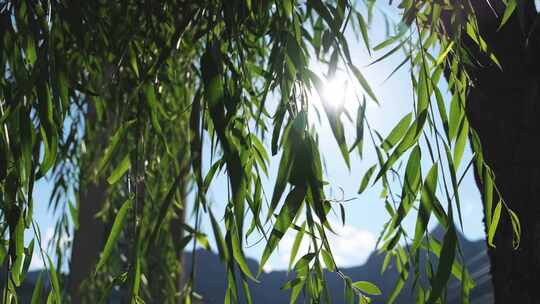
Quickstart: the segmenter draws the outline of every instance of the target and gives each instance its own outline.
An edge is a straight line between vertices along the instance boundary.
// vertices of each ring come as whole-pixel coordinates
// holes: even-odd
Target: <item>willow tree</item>
[[[320,93],[323,111],[345,162],[349,165],[352,151],[370,147],[379,159],[360,182],[362,190],[371,183],[379,183],[390,218],[380,238],[381,250],[386,252],[386,266],[392,259],[400,273],[394,291],[384,297],[394,303],[409,276],[418,279],[419,267],[428,267],[428,282],[415,280],[413,286],[419,302],[445,301],[445,285],[452,275],[462,282],[462,297],[465,302],[474,283],[460,261],[456,231],[461,222],[459,187],[463,176],[473,165],[483,194],[487,240],[489,244],[497,302],[518,297],[524,303],[532,302],[535,262],[535,222],[525,198],[534,198],[535,167],[526,164],[508,167],[507,158],[527,158],[534,138],[534,115],[538,86],[535,72],[538,24],[533,1],[401,1],[402,24],[390,38],[372,49],[389,49],[377,62],[403,49],[407,59],[395,69],[409,67],[414,93],[411,110],[385,138],[370,128],[365,112],[366,102],[380,102],[349,52],[345,31],[359,32],[363,45],[370,51],[369,26],[375,0],[352,4],[347,1],[181,1],[149,2],[57,1],[43,2],[6,1],[0,4],[2,89],[1,94],[0,174],[4,276],[4,303],[13,302],[30,263],[34,245],[24,241],[24,229],[31,228],[39,240],[39,229],[32,220],[34,182],[51,174],[59,188],[70,188],[81,198],[95,186],[108,192],[99,199],[99,217],[109,232],[99,256],[85,259],[86,286],[79,290],[80,279],[74,279],[73,300],[79,302],[81,289],[89,302],[108,297],[112,288],[122,286],[124,301],[188,302],[194,299],[193,272],[179,284],[181,251],[190,241],[208,245],[207,235],[200,230],[200,216],[209,218],[219,254],[227,271],[226,302],[238,302],[240,291],[250,303],[248,280],[257,280],[244,259],[244,238],[256,233],[263,236],[266,242],[260,265],[261,270],[287,230],[297,230],[297,241],[307,237],[311,245],[307,254],[291,258],[296,277],[285,285],[294,303],[300,295],[308,302],[329,301],[323,266],[344,279],[346,300],[366,302],[381,292],[368,282],[352,282],[335,264],[327,234],[332,228],[327,216],[334,207],[345,213],[341,203],[327,196],[318,132],[314,126],[312,93]],[[356,116],[342,107],[334,108],[322,90],[326,79],[331,79],[339,68],[358,83]],[[57,303],[70,299],[63,291],[67,285],[56,272],[62,262],[53,263],[39,247],[53,286],[48,299]],[[229,193],[221,202],[226,212],[218,214],[205,195],[219,173],[227,175]],[[267,200],[261,184],[270,160],[268,151],[281,157],[272,195]],[[194,227],[182,222],[187,185],[193,185]],[[518,110],[525,118],[509,115],[501,100],[507,96],[526,96]],[[446,230],[442,241],[430,236],[427,228],[431,214]],[[343,118],[356,118],[356,141],[347,144]],[[401,223],[413,208],[418,210],[415,231],[408,233]],[[98,209],[87,210],[89,202],[80,202],[78,213],[89,220]],[[469,138],[475,157],[466,164],[462,157]],[[311,69],[314,62],[324,63],[329,69],[321,75]],[[440,87],[445,77],[452,97],[446,101]],[[433,267],[431,254],[427,254],[426,266],[418,262],[425,251],[440,257]],[[521,250],[515,251],[521,232],[519,217],[524,227]],[[426,161],[432,164],[427,173],[421,170]],[[526,192],[515,184],[531,186]],[[70,204],[73,215],[77,213],[76,204]]]
[[[534,163],[538,159],[535,153],[540,125],[535,117],[538,112],[539,85],[538,70],[540,66],[540,17],[534,1],[470,1],[469,10],[475,12],[477,30],[483,40],[472,34],[456,39],[463,51],[452,55],[467,58],[467,63],[460,66],[468,75],[465,114],[477,135],[474,139],[478,148],[483,150],[483,159],[492,169],[476,170],[476,179],[484,200],[486,236],[490,245],[488,249],[496,303],[507,303],[511,301],[522,303],[533,303],[538,301],[535,292],[536,283],[539,279],[538,241],[539,237],[538,222],[534,215],[538,213],[536,201],[539,195],[537,190],[539,169]],[[471,31],[468,27],[452,25],[460,23],[447,16],[443,18],[449,37],[459,36],[458,31]],[[507,209],[509,216],[501,218],[497,235],[491,218],[498,219],[502,208]],[[492,188],[493,179],[498,188],[496,192]],[[516,220],[517,216],[521,225]]]

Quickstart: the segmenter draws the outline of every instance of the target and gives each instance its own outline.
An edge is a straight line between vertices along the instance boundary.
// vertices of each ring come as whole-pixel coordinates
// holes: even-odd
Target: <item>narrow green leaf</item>
[[[491,221],[491,225],[489,226],[488,235],[488,244],[493,247],[496,247],[493,242],[493,240],[499,221],[502,207],[502,203],[500,200],[497,205],[493,214],[493,217]]]
[[[463,155],[468,138],[469,130],[469,124],[466,118],[464,117],[462,124],[462,126],[456,141],[454,149],[454,154],[453,156],[454,166],[457,170],[458,169]]]
[[[368,169],[364,175],[361,182],[358,192],[358,194],[361,194],[366,189],[373,174],[377,166],[378,165],[374,165]]]
[[[411,251],[414,252],[419,248],[422,238],[423,234],[427,231],[427,227],[433,207],[435,203],[436,199],[436,192],[438,172],[438,166],[436,162],[427,174],[422,190],[420,207],[418,212],[418,216],[415,228],[415,236],[412,247]]]
[[[130,157],[129,152],[122,160],[119,165],[118,165],[107,179],[107,182],[111,185],[115,184],[127,171],[130,167],[131,163],[130,162]]]
[[[374,284],[370,282],[366,281],[359,281],[352,283],[352,286],[360,290],[361,292],[366,293],[372,295],[381,295],[381,290]]]
[[[454,41],[451,41],[447,46],[444,51],[440,53],[440,54],[436,61],[436,65],[439,65],[443,63],[447,56],[450,51],[451,51],[454,44]]]
[[[232,247],[232,249],[233,257],[236,262],[236,263],[242,272],[244,274],[251,279],[256,282],[258,282],[251,272],[245,260],[244,256],[238,237],[237,233],[231,233]]]
[[[34,287],[33,294],[32,292],[31,304],[38,304],[42,303],[42,294],[41,296],[43,289],[43,282],[42,273],[40,272],[38,276],[38,278]]]
[[[440,297],[449,279],[454,261],[457,244],[457,237],[454,224],[451,222],[449,225],[449,229],[447,230],[443,240],[442,248],[436,273],[433,279],[431,284],[432,288],[427,303],[435,303]]]
[[[197,233],[196,231],[195,236],[195,238],[198,244],[206,250],[210,250],[210,247],[207,236],[206,235],[202,233]]]
[[[127,199],[123,204],[117,214],[115,219],[110,233],[100,257],[96,267],[96,272],[105,265],[113,250],[116,245],[118,239],[122,230],[125,220],[126,216],[132,205],[132,199]]]
[[[268,216],[267,220],[270,219],[280,200],[287,185],[288,180],[293,166],[293,157],[291,157],[291,153],[288,147],[284,149],[282,154],[278,170],[278,173],[271,200],[270,208],[268,212]]]
[[[387,58],[399,50],[401,50],[403,46],[407,40],[403,40],[402,42],[386,53],[382,56],[370,63],[369,66],[373,65]]]
[[[299,249],[301,243],[303,238],[305,226],[306,226],[306,222],[304,222],[300,228],[301,228],[297,233],[291,249],[291,252],[289,260],[288,270],[289,272],[293,264]]]
[[[363,154],[364,131],[365,114],[366,106],[366,100],[364,95],[363,99],[363,101],[359,106],[357,111],[356,124],[356,139],[354,144],[352,145],[351,150],[351,152],[356,146],[357,148],[361,159]]]
[[[397,281],[393,290],[389,296],[388,299],[387,303],[390,304],[394,303],[405,285],[405,283],[407,280],[409,273],[408,269],[409,267],[408,263],[406,263],[406,258],[400,256],[402,255],[398,255],[395,259],[396,265],[399,273]]]
[[[263,253],[259,267],[259,273],[261,273],[263,267],[273,251],[277,247],[278,243],[284,235],[299,211],[306,194],[306,187],[302,186],[297,186],[289,193],[275,223],[270,237],[263,252]]]
[[[52,291],[56,303],[61,303],[61,291],[57,273],[55,269],[54,265],[51,259],[47,255],[51,283],[52,287]]]
[[[427,118],[427,111],[422,111],[411,125],[407,131],[407,132],[401,141],[392,153],[388,159],[382,166],[375,180],[375,182],[379,180],[395,163],[402,155],[404,153],[417,142],[418,139],[422,132],[425,123]]]
[[[332,272],[335,271],[335,266],[334,262],[330,253],[324,249],[322,249],[321,252],[323,260],[328,270]]]
[[[500,25],[499,24],[498,30],[500,30],[507,22],[513,13],[517,6],[517,0],[509,0],[506,4],[506,8],[503,14]]]
[[[219,225],[214,216],[211,210],[209,208],[209,211],[211,222],[212,227],[216,241],[219,255],[223,262],[224,261],[229,261],[229,255],[228,248],[226,244],[220,229]]]
[[[361,13],[359,13],[357,14],[358,18],[358,22],[360,27],[360,31],[366,48],[367,49],[369,54],[371,54],[369,38],[368,33],[368,27]]]
[[[111,139],[109,144],[105,150],[102,156],[99,160],[96,166],[95,170],[96,176],[100,176],[104,170],[106,166],[111,160],[114,153],[126,135],[128,130],[135,122],[135,120],[130,120],[122,125],[115,133]]]
[[[482,170],[483,190],[484,206],[485,218],[487,227],[491,226],[492,213],[493,197],[493,181],[489,167],[482,165]]]
[[[403,117],[391,131],[387,137],[384,141],[381,146],[385,151],[388,151],[402,139],[406,132],[409,126],[412,119],[412,113],[409,113]]]
[[[148,84],[144,86],[144,91],[145,99],[149,109],[150,119],[152,126],[157,133],[163,140],[163,132],[159,122],[158,115],[158,107],[159,105],[156,96],[155,90],[153,84]]]
[[[418,144],[412,151],[409,156],[405,171],[405,175],[400,204],[392,219],[391,232],[402,224],[401,223],[410,210],[417,196],[421,183],[421,150]]]
[[[406,32],[407,28],[405,27],[401,27],[399,32],[394,36],[389,37],[389,38],[382,42],[376,45],[373,49],[373,50],[377,51],[382,49],[392,44],[402,37],[405,32]]]
[[[368,82],[360,71],[356,66],[351,63],[349,66],[358,81],[366,93],[378,104],[379,104],[379,102],[375,94],[371,88]]]
[[[513,246],[515,250],[519,247],[521,235],[521,227],[519,219],[516,213],[511,210],[512,209],[507,208],[507,210],[510,215],[513,231]]]

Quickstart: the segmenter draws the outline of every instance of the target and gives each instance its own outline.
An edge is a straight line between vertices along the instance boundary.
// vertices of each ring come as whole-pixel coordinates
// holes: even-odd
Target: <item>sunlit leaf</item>
[[[132,205],[132,199],[129,199],[124,202],[116,215],[114,222],[104,248],[102,252],[99,260],[96,266],[96,272],[100,270],[107,262],[115,247],[121,232],[125,223],[126,216]]]
[[[375,285],[374,284],[367,281],[359,281],[352,283],[352,286],[358,289],[362,292],[365,293],[372,295],[381,295],[381,290]]]
[[[306,187],[298,186],[293,189],[288,195],[275,223],[269,239],[264,249],[259,267],[259,273],[260,273],[266,262],[276,247],[278,243],[287,231],[301,206],[306,194]]]
[[[493,216],[491,220],[490,226],[488,226],[488,244],[493,247],[495,247],[493,240],[499,221],[501,213],[502,206],[502,202],[500,201],[499,201],[494,211]]]

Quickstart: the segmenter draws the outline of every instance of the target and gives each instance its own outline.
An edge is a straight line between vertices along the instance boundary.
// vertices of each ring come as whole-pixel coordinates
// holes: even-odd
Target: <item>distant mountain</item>
[[[471,304],[477,303],[486,304],[493,303],[492,289],[489,271],[489,262],[487,257],[485,241],[481,240],[472,242],[459,235],[462,252],[468,269],[471,275],[475,280],[476,286],[471,292]],[[222,303],[226,287],[226,277],[225,268],[221,263],[218,256],[208,251],[200,250],[196,253],[197,265],[195,280],[195,290],[204,297],[203,303],[213,304]],[[391,293],[397,280],[397,274],[391,263],[385,273],[381,275],[380,271],[385,256],[373,252],[365,264],[360,266],[341,269],[345,274],[351,277],[353,281],[363,280],[373,282],[383,291],[383,297],[374,298],[374,303],[385,303],[385,297]],[[284,271],[272,271],[274,272],[260,274],[260,283],[250,283],[251,295],[255,304],[263,304],[288,303],[289,291],[280,289],[284,283],[294,277],[292,273],[288,274]],[[333,303],[344,303],[343,294],[343,280],[333,273],[326,273],[326,279]],[[450,280],[447,298],[449,304],[460,303],[460,284],[455,280]],[[397,303],[415,303],[415,297],[411,294],[412,274],[398,298]],[[258,270],[258,263],[254,260],[248,258],[247,264],[254,273]],[[443,232],[441,228],[437,228],[431,233],[435,238],[442,239]],[[191,256],[185,260],[189,264]]]
[[[195,290],[205,298],[202,303],[209,304],[223,303],[226,286],[226,277],[225,268],[217,254],[202,250],[196,250]],[[471,304],[485,304],[493,303],[492,289],[489,271],[489,263],[486,253],[485,240],[469,241],[459,234],[462,252],[468,269],[471,275],[475,280],[476,286],[471,293]],[[363,280],[375,283],[383,292],[383,297],[374,298],[374,303],[385,303],[385,296],[390,294],[397,280],[397,275],[392,262],[385,273],[381,275],[380,271],[385,256],[373,253],[364,265],[341,269],[344,273],[351,277],[353,281]],[[292,278],[293,274],[288,274],[284,271],[274,271],[261,274],[259,279],[260,283],[249,282],[253,302],[257,304],[265,304],[288,303],[289,291],[280,289],[284,283]],[[335,273],[325,273],[328,286],[333,303],[344,303],[343,294],[343,282]],[[25,282],[19,289],[22,296],[21,303],[28,303],[38,275],[38,271],[28,273]],[[448,304],[460,303],[460,286],[456,280],[450,280],[448,287]],[[409,279],[398,298],[397,303],[415,303],[414,296],[411,292],[411,274]],[[248,266],[255,274],[258,268],[258,262],[252,259],[247,259]],[[443,231],[439,227],[431,233],[435,238],[442,239]],[[192,255],[187,253],[185,261],[189,272]],[[425,275],[421,273],[421,280],[425,281]],[[243,298],[240,303],[244,303]]]

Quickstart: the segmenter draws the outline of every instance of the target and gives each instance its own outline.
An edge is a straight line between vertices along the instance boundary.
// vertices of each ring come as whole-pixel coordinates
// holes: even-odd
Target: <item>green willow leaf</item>
[[[358,18],[358,23],[360,27],[361,34],[366,48],[367,49],[369,54],[371,55],[370,45],[368,33],[368,26],[363,17],[361,13],[359,13],[357,14]]]
[[[236,232],[231,234],[232,244],[232,251],[233,257],[236,262],[236,263],[242,272],[244,274],[252,280],[256,282],[258,282],[256,278],[254,277],[245,260],[243,252]]]
[[[441,252],[437,269],[436,273],[433,279],[431,284],[432,288],[427,303],[435,303],[440,297],[444,288],[446,287],[448,281],[452,270],[452,266],[454,262],[456,249],[457,245],[457,237],[454,224],[450,222],[449,228],[446,232],[443,241]]]
[[[427,227],[432,210],[436,200],[436,194],[438,171],[438,166],[436,162],[430,170],[427,175],[422,189],[421,200],[420,208],[419,208],[417,220],[415,228],[415,237],[413,242],[411,251],[414,252],[419,248],[422,238],[423,234],[427,231]]]
[[[387,303],[390,304],[394,303],[399,295],[405,284],[409,275],[409,265],[406,261],[406,257],[401,253],[394,259],[398,270],[398,278],[393,289],[388,298]],[[401,247],[399,247],[398,252],[402,251]]]
[[[211,224],[217,244],[218,252],[222,261],[229,261],[229,255],[228,248],[226,244],[220,229],[219,225],[214,216],[210,208],[209,210]]]
[[[372,295],[381,295],[382,293],[380,289],[374,284],[367,281],[359,281],[352,283],[352,286],[360,290],[361,292],[366,293]]]
[[[301,243],[304,235],[304,231],[306,224],[306,222],[304,222],[297,233],[295,239],[291,248],[291,253],[289,259],[288,271],[290,271],[298,252]]]
[[[112,227],[104,248],[100,256],[100,258],[96,266],[96,272],[100,270],[107,262],[117,242],[124,225],[126,217],[128,212],[132,206],[132,199],[127,199],[123,204],[118,212],[116,216]]]
[[[152,84],[148,84],[144,86],[144,91],[145,99],[147,103],[149,109],[150,115],[150,120],[153,127],[156,132],[164,139],[163,136],[163,132],[159,122],[158,113],[158,108],[159,106],[154,87]]]
[[[460,104],[458,95],[457,94],[452,97],[452,99],[450,105],[449,129],[449,139],[451,140],[455,139],[458,133],[458,132],[461,120],[462,122],[463,112]]]
[[[195,233],[195,238],[197,242],[200,246],[206,250],[210,250],[210,247],[208,239],[206,235],[202,233]]]
[[[292,223],[298,212],[306,195],[306,187],[301,186],[297,186],[289,193],[275,223],[270,237],[264,249],[259,267],[259,275],[266,262]]]
[[[419,146],[417,145],[412,151],[409,156],[405,171],[405,175],[400,204],[397,210],[392,217],[392,223],[390,232],[400,226],[402,221],[410,210],[415,200],[421,184],[421,151]]]
[[[337,23],[337,19],[333,17],[329,10],[327,5],[326,5],[320,0],[310,0],[309,2],[317,12],[334,32],[336,35],[340,30],[340,24]]]
[[[482,170],[483,191],[484,207],[486,226],[489,227],[491,226],[492,213],[493,197],[493,187],[494,185],[492,177],[491,170],[486,166],[482,166],[481,170]]]
[[[365,78],[361,72],[355,65],[351,64],[349,64],[349,68],[352,70],[354,75],[365,92],[370,96],[372,100],[379,104],[379,102],[374,92]]]
[[[398,160],[404,153],[416,143],[422,132],[425,123],[427,118],[427,111],[422,111],[411,125],[407,131],[405,135],[401,141],[383,165],[378,173],[374,183],[378,181]]]
[[[360,194],[365,191],[373,174],[377,166],[378,165],[374,165],[368,169],[364,175],[361,182],[359,189],[357,193]]]
[[[400,31],[394,36],[389,37],[389,38],[382,42],[376,45],[376,46],[372,49],[376,51],[381,50],[392,44],[398,40],[404,35],[406,31],[406,27],[401,27]]]
[[[111,185],[115,184],[127,171],[130,167],[131,165],[129,152],[122,160],[119,165],[115,168],[111,174],[107,179],[107,182]]]
[[[268,213],[268,221],[271,217],[273,212],[276,208],[283,194],[287,185],[287,182],[291,173],[294,162],[293,163],[294,159],[291,155],[290,148],[285,148],[282,154],[275,185],[271,200],[270,209]]]
[[[38,276],[38,278],[35,284],[31,300],[31,304],[39,304],[42,302],[42,298],[43,284],[42,272],[40,272]]]
[[[129,129],[135,122],[135,120],[130,120],[123,124],[115,133],[111,139],[101,158],[98,160],[95,171],[96,172],[96,176],[100,176],[112,158],[115,152],[118,148],[120,144],[124,139]]]
[[[16,287],[20,286],[22,282],[22,267],[24,259],[24,232],[25,228],[24,223],[24,217],[20,216],[14,231],[14,242],[15,248],[10,246],[10,251],[15,249],[15,260],[11,268],[11,276]]]
[[[403,45],[407,42],[407,40],[403,40],[402,42],[386,53],[369,64],[369,66],[371,66],[379,62],[380,62],[394,54],[396,52],[402,49],[403,49]]]
[[[440,54],[436,61],[436,65],[439,65],[443,63],[447,56],[450,51],[451,51],[454,44],[454,41],[451,41],[447,46],[444,51],[440,53]]]
[[[345,303],[350,304],[354,304],[354,294],[352,286],[352,282],[350,278],[346,276],[345,280],[345,284],[344,293]]]
[[[21,281],[25,282],[24,281],[32,260],[34,251],[34,243],[35,243],[34,239],[32,239],[27,248],[24,249],[24,261],[21,272]]]
[[[48,260],[48,264],[50,277],[52,288],[51,292],[56,303],[61,303],[61,290],[59,281],[58,276],[53,263],[51,259],[47,256]]]
[[[488,229],[488,244],[493,247],[496,247],[493,242],[494,235],[495,235],[500,218],[502,206],[502,202],[500,201],[499,201],[494,211],[493,216],[493,217],[490,222],[491,222],[490,225]]]
[[[334,272],[336,267],[334,263],[333,259],[330,253],[324,249],[322,249],[321,252],[322,257],[324,262],[326,266],[329,271]]]
[[[498,28],[499,31],[504,25],[505,25],[512,15],[517,6],[517,0],[510,0],[506,2],[506,7],[502,17],[501,22]]]
[[[456,279],[461,280],[462,286],[469,288],[474,288],[474,281],[470,277],[466,268],[455,258],[452,267],[452,274]],[[428,249],[438,257],[440,257],[442,247],[441,243],[432,236],[429,240]],[[463,279],[467,277],[469,279]]]
[[[363,155],[364,132],[365,115],[366,105],[366,100],[364,95],[363,99],[363,101],[359,106],[357,111],[356,124],[356,139],[349,152],[350,152],[356,147],[358,150],[361,159]]]
[[[383,142],[381,146],[385,151],[388,151],[402,139],[406,132],[409,126],[412,119],[412,113],[409,113],[403,117],[391,131],[387,137]]]
[[[507,210],[510,216],[513,232],[513,246],[516,250],[519,246],[521,238],[521,226],[519,218],[515,212],[508,208],[507,209]]]
[[[309,72],[310,78],[316,89],[322,101],[322,104],[326,114],[330,126],[347,166],[350,170],[350,163],[349,150],[347,146],[343,124],[340,117],[341,110],[337,110],[329,105],[333,103],[326,96],[324,93],[324,86],[322,81],[314,72]]]
[[[469,124],[466,118],[464,118],[462,124],[461,128],[457,137],[456,143],[454,149],[453,159],[455,168],[458,169],[461,162],[462,158],[468,138],[469,130]]]

